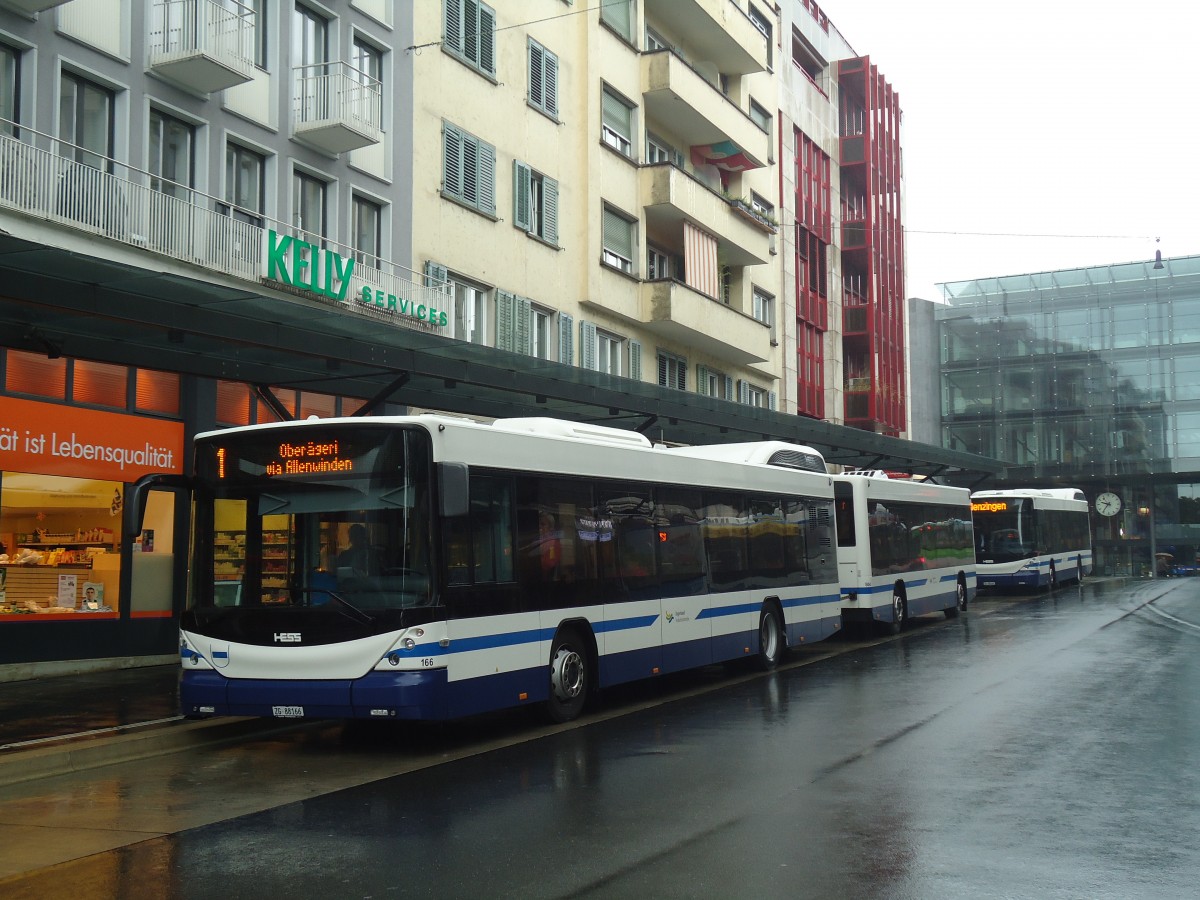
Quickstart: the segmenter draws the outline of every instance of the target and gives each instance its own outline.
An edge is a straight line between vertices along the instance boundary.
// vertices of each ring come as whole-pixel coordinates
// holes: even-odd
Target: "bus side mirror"
[[[164,473],[147,474],[133,484],[128,493],[123,508],[123,530],[126,540],[132,543],[141,533],[149,492],[154,489],[185,490],[191,492],[192,482],[188,476]]]
[[[469,472],[467,464],[446,462],[438,464],[439,484],[439,512],[442,517],[457,517],[466,515],[469,511]]]

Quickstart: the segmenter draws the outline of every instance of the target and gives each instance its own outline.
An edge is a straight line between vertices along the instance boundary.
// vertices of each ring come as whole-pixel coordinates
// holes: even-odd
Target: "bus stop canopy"
[[[832,464],[935,476],[946,474],[978,483],[1003,471],[1001,461],[655,385],[456,340],[431,332],[387,325],[348,304],[336,304],[208,273],[200,279],[163,259],[165,272],[146,268],[147,254],[96,239],[89,254],[0,233],[0,321],[5,347],[250,383],[270,403],[272,386],[363,398],[373,410],[385,402],[484,418],[547,416],[637,430],[652,440],[689,445],[777,439],[814,447]]]

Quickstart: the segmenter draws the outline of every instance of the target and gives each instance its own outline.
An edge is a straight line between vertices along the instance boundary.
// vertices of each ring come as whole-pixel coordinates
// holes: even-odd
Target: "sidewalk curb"
[[[240,717],[209,720],[182,720],[150,729],[100,738],[70,739],[30,749],[0,752],[0,788],[44,778],[76,773],[105,766],[139,760],[195,748],[218,745],[310,726],[314,722],[280,724],[254,717]]]

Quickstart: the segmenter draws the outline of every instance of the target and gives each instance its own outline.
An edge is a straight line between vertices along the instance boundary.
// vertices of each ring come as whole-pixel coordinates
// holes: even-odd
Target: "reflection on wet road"
[[[1200,579],[1138,583],[1101,593],[1094,584],[1013,602],[984,600],[958,620],[923,619],[898,639],[839,648],[845,652],[758,678],[701,673],[683,686],[714,688],[665,703],[658,685],[611,696],[602,716],[575,728],[541,730],[511,716],[444,728],[359,732],[352,741],[315,739],[210,751],[205,759],[172,758],[178,770],[141,785],[141,801],[190,811],[175,828],[164,814],[139,838],[125,834],[94,855],[0,884],[5,897],[522,897],[1191,897],[1200,878]],[[0,822],[11,823],[20,809],[78,801],[82,788],[57,778],[0,805]],[[278,804],[224,798],[230,814],[198,809],[197,795],[220,804],[223,784],[245,790],[247,771]],[[413,754],[414,739],[427,767],[373,782],[371,773]],[[824,656],[831,647],[812,647],[799,658]],[[299,802],[292,802],[297,781],[308,783]],[[492,743],[474,753],[475,738]],[[338,764],[348,780],[335,784]]]

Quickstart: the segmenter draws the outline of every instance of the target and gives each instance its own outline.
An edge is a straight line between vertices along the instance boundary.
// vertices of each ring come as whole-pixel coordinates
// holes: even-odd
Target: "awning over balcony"
[[[758,168],[760,164],[751,159],[744,151],[731,141],[725,141],[717,143],[691,147],[691,161],[695,166],[712,165],[726,172],[740,172]]]

